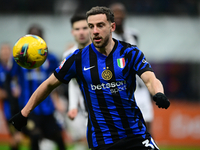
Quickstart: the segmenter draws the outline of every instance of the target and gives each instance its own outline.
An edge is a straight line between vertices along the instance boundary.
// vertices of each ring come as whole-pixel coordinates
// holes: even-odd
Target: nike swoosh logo
[[[85,66],[83,70],[86,71],[95,67],[96,66],[92,66],[87,68]]]

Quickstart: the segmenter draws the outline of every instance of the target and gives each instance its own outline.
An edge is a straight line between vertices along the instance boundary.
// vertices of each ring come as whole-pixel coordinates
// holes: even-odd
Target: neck
[[[98,51],[104,55],[108,56],[112,50],[115,44],[114,40],[111,38],[108,42],[108,44],[103,48],[96,48]]]

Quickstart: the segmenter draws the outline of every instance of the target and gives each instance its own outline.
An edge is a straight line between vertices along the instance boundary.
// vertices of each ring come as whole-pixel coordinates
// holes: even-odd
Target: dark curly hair
[[[76,14],[75,14],[71,17],[70,22],[71,22],[71,26],[73,26],[74,23],[78,21],[85,20],[86,20],[86,15],[83,13],[78,13]]]
[[[101,14],[105,14],[107,18],[107,20],[113,23],[114,21],[114,15],[110,8],[108,8],[103,6],[99,7],[101,6],[95,6],[97,7],[92,7],[88,12],[87,10],[86,16],[87,20],[89,16],[94,15]]]

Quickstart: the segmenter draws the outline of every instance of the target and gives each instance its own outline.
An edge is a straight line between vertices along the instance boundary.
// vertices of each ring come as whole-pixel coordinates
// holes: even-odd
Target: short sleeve
[[[133,68],[139,76],[146,71],[152,71],[153,73],[153,70],[149,62],[147,62],[147,61],[143,53],[143,52],[138,49],[137,49],[134,51],[133,58],[134,56],[133,61],[134,61],[133,64],[134,62]]]
[[[74,53],[73,55],[69,55],[71,56],[65,58],[57,68],[55,69],[54,74],[57,79],[62,82],[68,84],[68,82],[69,82],[71,78],[75,78],[76,76],[76,56]]]

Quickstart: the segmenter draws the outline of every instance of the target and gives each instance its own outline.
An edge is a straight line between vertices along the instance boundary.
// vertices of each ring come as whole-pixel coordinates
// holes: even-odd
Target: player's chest
[[[126,66],[127,65],[124,57],[118,57],[114,58],[98,59],[96,61],[92,61],[89,63],[84,64],[82,67],[83,76],[87,82],[88,83],[98,84],[100,83],[117,81],[121,81],[125,80],[126,76],[124,70]]]

